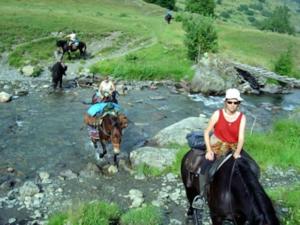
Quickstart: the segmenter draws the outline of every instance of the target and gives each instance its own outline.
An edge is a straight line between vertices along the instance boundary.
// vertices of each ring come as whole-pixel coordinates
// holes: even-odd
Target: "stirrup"
[[[198,195],[196,196],[195,196],[192,203],[192,207],[196,209],[203,209],[204,204],[205,202],[204,197],[203,197],[199,195]]]

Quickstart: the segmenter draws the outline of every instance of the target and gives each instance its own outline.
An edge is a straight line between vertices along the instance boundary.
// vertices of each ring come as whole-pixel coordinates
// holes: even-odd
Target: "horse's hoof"
[[[193,208],[191,207],[190,206],[186,214],[188,218],[189,217],[193,216]]]
[[[100,154],[100,158],[103,158],[107,152],[106,151]]]
[[[101,155],[97,152],[95,152],[95,159],[98,161],[100,161],[101,157]]]

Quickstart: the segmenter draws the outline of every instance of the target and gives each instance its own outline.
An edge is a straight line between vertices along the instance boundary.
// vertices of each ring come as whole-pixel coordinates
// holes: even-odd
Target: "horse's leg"
[[[100,153],[100,158],[103,158],[107,152],[106,147],[102,140],[100,138],[100,143],[102,147],[102,153]]]
[[[62,74],[59,80],[59,86],[62,90],[62,76],[63,76]]]

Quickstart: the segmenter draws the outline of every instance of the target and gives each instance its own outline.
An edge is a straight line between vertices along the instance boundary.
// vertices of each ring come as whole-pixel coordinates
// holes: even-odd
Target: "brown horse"
[[[256,175],[250,167],[248,160],[242,153],[242,158],[236,159],[229,155],[212,177],[207,188],[207,200],[213,225],[222,225],[226,224],[239,225],[279,225],[279,221],[277,217],[271,201],[260,184]],[[199,197],[200,191],[199,176],[192,164],[196,163],[201,168],[204,161],[204,154],[197,150],[191,150],[183,157],[181,167],[181,175],[186,191],[187,197],[191,206],[188,211],[188,215],[193,217],[195,224],[202,224],[201,214],[203,205],[203,201],[198,201],[202,204],[195,204],[195,199],[200,199]]]
[[[95,148],[96,158],[98,159],[103,158],[107,151],[105,143],[107,142],[111,142],[113,147],[114,155],[114,164],[118,166],[118,156],[120,152],[120,148],[122,137],[122,130],[128,126],[128,121],[127,117],[123,114],[117,114],[108,112],[99,117],[93,117],[85,113],[84,116],[84,121],[88,126],[89,134],[92,142]],[[102,151],[99,149],[98,142],[100,142],[102,149]]]

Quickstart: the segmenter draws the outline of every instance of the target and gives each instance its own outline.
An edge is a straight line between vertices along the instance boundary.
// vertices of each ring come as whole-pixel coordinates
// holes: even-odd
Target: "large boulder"
[[[26,76],[33,76],[34,72],[34,67],[30,65],[28,65],[24,66],[21,70],[22,74],[24,74]]]
[[[0,103],[1,103],[9,102],[11,99],[12,97],[13,96],[5,92],[0,92]]]
[[[157,168],[161,170],[171,165],[175,161],[177,152],[178,152],[178,149],[159,148],[151,147],[142,147],[132,151],[130,154],[130,160],[134,168],[138,167],[140,165],[148,165],[148,166]]]
[[[223,95],[228,88],[235,87],[240,83],[240,79],[237,72],[232,64],[221,58],[215,55],[211,55],[205,54],[200,61],[195,67],[195,74],[192,80],[191,85],[191,91],[195,93],[199,93],[200,92],[204,94],[211,95],[211,94],[216,95]]]
[[[160,146],[165,146],[171,144],[176,144],[183,145],[187,144],[186,135],[192,131],[197,130],[204,130],[207,125],[208,120],[207,118],[203,116],[198,116],[200,117],[190,117],[182,120],[174,124],[167,127],[160,131],[153,137],[151,141],[156,143]]]

